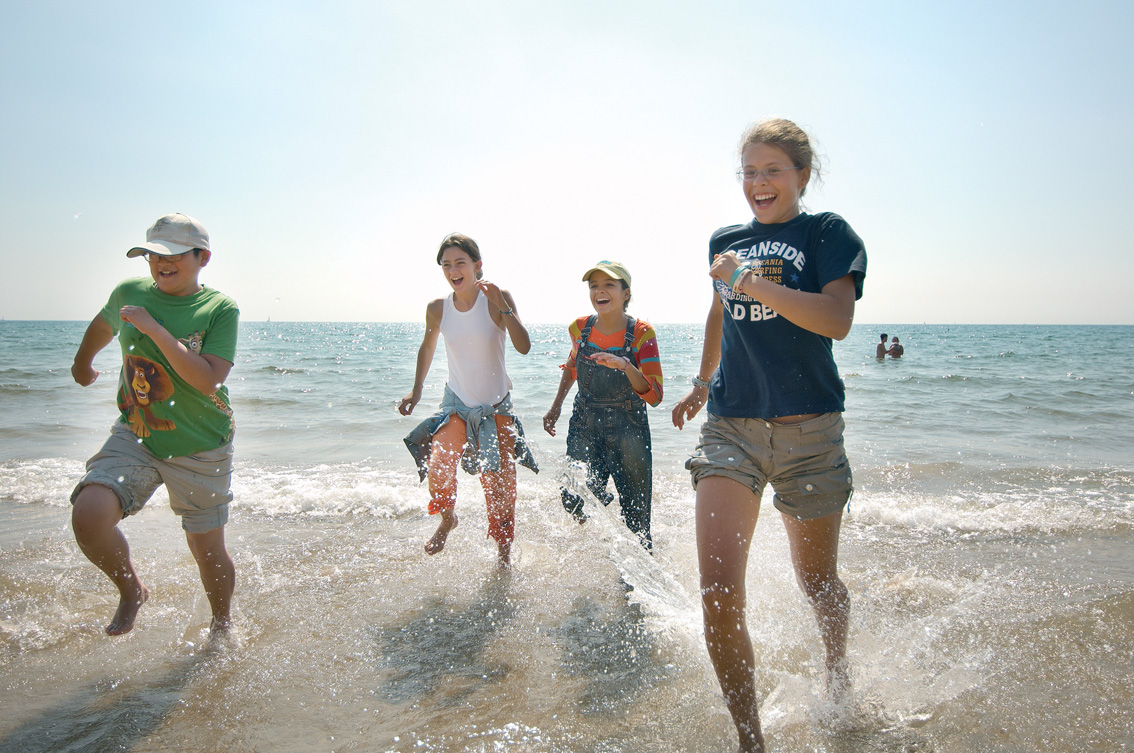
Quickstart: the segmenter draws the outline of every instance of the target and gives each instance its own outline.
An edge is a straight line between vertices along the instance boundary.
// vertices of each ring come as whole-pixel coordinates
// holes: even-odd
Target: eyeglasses
[[[798,170],[802,168],[794,166],[790,167],[771,166],[762,170],[754,170],[743,168],[737,169],[735,173],[738,181],[745,182],[756,181],[761,174],[768,180],[774,180],[779,177],[785,172],[789,170]]]
[[[171,254],[159,254],[152,252],[146,252],[144,255],[149,262],[152,262],[164,260],[173,263],[181,261],[189,253]]]

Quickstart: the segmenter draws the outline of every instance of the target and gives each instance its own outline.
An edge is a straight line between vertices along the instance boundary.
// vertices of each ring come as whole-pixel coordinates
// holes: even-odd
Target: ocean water
[[[436,525],[401,437],[439,402],[446,366],[439,350],[418,415],[402,418],[394,405],[410,389],[422,324],[244,322],[230,388],[237,420],[235,502],[226,535],[239,572],[233,638],[207,644],[208,609],[179,525],[161,491],[143,512],[123,523],[138,568],[153,594],[130,635],[110,640],[100,632],[117,604],[112,587],[78,550],[70,533],[68,495],[113,419],[119,360],[113,345],[97,358],[102,377],[85,390],[70,381],[69,365],[85,324],[0,321],[0,751],[732,751],[736,740],[702,643],[693,527],[693,492],[682,464],[696,442],[698,421],[679,433],[668,419],[700,357],[699,325],[658,325],[667,395],[651,416],[655,449],[654,557],[639,549],[610,509],[591,505],[592,519],[580,527],[559,508],[566,416],[555,439],[541,429],[568,346],[564,326],[532,325],[532,353],[508,355],[514,400],[541,467],[538,476],[520,468],[515,566],[497,568],[477,479],[461,474],[460,522],[443,553],[428,558],[421,548]],[[819,633],[792,576],[780,517],[766,496],[749,564],[749,613],[763,717],[771,751],[1114,751],[1134,749],[1134,327],[888,325],[859,326],[835,350],[847,389],[846,441],[857,484],[841,542],[840,569],[853,597],[850,642],[855,701],[838,707],[824,698]],[[880,331],[901,336],[906,358],[877,362],[872,353]]]

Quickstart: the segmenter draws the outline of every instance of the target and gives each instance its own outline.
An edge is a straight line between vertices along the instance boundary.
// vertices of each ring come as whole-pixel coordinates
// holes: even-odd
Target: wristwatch
[[[707,380],[701,379],[698,375],[693,375],[690,380],[691,384],[696,387],[707,388],[710,386],[710,382]]]

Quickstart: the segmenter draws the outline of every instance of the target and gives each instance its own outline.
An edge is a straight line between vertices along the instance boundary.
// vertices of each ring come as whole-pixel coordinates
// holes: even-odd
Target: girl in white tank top
[[[508,563],[514,534],[516,461],[537,470],[510,402],[511,383],[505,368],[505,333],[520,354],[530,351],[530,337],[519,319],[511,293],[482,278],[482,264],[479,249],[473,239],[454,233],[443,240],[436,258],[453,293],[445,298],[433,300],[427,307],[425,336],[418,352],[414,389],[399,404],[400,414],[409,416],[422,396],[423,386],[436,349],[438,334],[444,334],[449,373],[441,410],[416,427],[405,440],[430,488],[429,514],[441,514],[441,523],[424,548],[431,555],[443,550],[447,537],[459,521],[455,512],[457,463],[461,462],[468,472],[479,471],[488,509],[489,536],[496,541],[501,562]]]
[[[461,312],[454,303],[454,293],[445,298],[440,328],[444,338],[448,364],[448,386],[462,402],[471,407],[481,405],[496,405],[510,392],[511,383],[505,369],[505,331],[492,319],[487,296],[479,293],[471,310]]]

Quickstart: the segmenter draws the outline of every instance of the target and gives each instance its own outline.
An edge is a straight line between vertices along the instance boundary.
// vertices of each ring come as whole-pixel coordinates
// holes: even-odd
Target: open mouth
[[[773,204],[776,198],[776,194],[767,193],[763,194],[758,194],[751,197],[754,205],[758,208],[763,209],[767,208]]]

